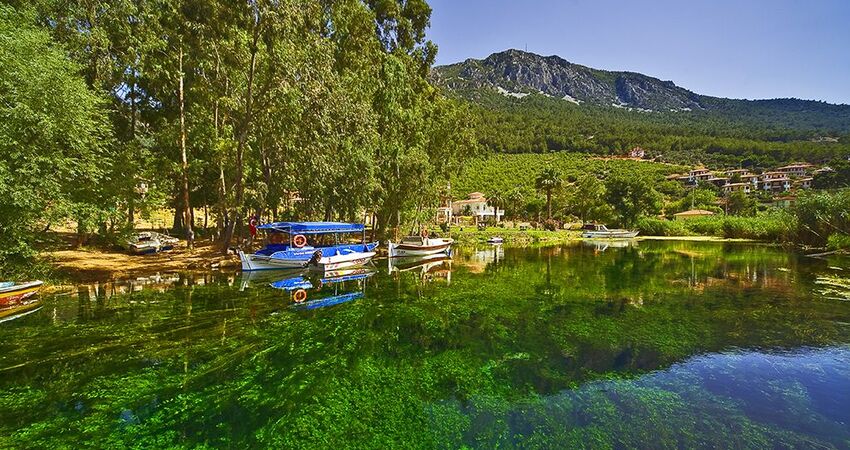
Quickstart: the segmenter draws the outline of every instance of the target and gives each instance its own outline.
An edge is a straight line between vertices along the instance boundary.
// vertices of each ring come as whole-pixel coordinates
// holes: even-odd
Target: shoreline
[[[148,255],[133,255],[124,251],[96,248],[44,250],[39,257],[55,271],[56,278],[46,283],[47,287],[55,287],[76,283],[115,281],[167,273],[206,271],[221,269],[237,269],[241,266],[238,258],[233,254],[222,255],[217,247],[209,241],[199,241],[191,252],[183,245],[169,251]],[[510,246],[523,246],[568,243],[595,240],[582,238],[579,231],[569,230],[548,231],[540,230],[524,230],[494,228],[481,231],[465,231],[453,230],[438,235],[454,238],[457,246],[465,246],[486,244],[487,239],[494,236],[504,237],[504,244]],[[735,243],[757,243],[767,245],[779,245],[774,243],[746,239],[711,236],[638,236],[635,241],[669,241]]]

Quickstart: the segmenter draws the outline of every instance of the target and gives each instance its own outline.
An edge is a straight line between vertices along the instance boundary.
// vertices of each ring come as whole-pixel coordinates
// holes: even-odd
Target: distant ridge
[[[728,117],[763,116],[779,117],[779,123],[787,128],[833,130],[844,133],[850,132],[850,105],[837,105],[819,101],[794,99],[742,100],[701,95],[676,85],[673,81],[665,81],[636,72],[600,70],[572,63],[558,56],[545,56],[514,49],[492,54],[483,60],[471,59],[458,63],[434,67],[432,74],[435,83],[450,91],[474,100],[481,91],[497,92],[508,97],[521,98],[531,94],[541,94],[573,103],[654,112],[718,112]]]

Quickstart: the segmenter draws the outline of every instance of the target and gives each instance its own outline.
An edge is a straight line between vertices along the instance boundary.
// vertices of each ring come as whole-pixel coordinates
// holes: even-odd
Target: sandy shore
[[[218,268],[239,268],[238,258],[233,255],[223,256],[219,249],[209,242],[198,242],[194,250],[190,251],[183,245],[177,247],[173,250],[150,255],[131,255],[125,252],[94,249],[66,249],[47,252],[43,255],[55,266],[60,276],[76,281],[100,281],[122,279],[150,275],[158,273],[179,272],[195,270],[206,270]]]

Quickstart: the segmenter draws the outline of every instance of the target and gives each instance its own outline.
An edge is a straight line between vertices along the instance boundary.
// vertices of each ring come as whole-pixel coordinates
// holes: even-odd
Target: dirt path
[[[239,266],[238,258],[233,255],[223,256],[215,246],[208,242],[199,242],[191,253],[183,244],[170,251],[149,255],[131,255],[125,252],[94,249],[68,249],[46,252],[45,255],[63,276],[76,281],[101,281],[123,279],[162,273],[223,268],[235,268]]]

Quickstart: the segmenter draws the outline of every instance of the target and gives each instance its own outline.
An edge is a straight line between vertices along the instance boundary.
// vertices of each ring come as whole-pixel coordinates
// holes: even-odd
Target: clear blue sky
[[[511,47],[544,55],[558,55],[572,62],[602,69],[635,71],[668,80],[700,94],[749,99],[792,97],[850,104],[850,0],[619,0],[429,0],[433,11],[428,37],[439,46],[437,64],[453,63],[470,58],[482,58]]]

